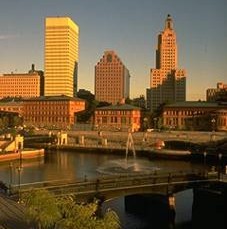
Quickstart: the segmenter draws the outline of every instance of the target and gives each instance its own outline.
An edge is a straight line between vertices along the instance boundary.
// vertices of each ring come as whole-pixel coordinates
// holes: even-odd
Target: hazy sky
[[[216,87],[216,83],[221,81],[227,83],[227,0],[101,0],[0,0],[0,73],[19,72],[26,72],[30,69],[31,63],[35,64],[37,69],[44,69],[44,20],[46,16],[69,16],[80,26],[79,84],[79,88],[84,88],[94,92],[94,66],[102,56],[105,50],[115,50],[118,55],[131,73],[131,98],[144,94],[149,86],[149,76],[150,68],[155,68],[155,53],[158,33],[163,30],[167,14],[171,14],[174,21],[174,27],[177,34],[179,68],[185,68],[187,73],[187,100],[204,99],[206,87]]]

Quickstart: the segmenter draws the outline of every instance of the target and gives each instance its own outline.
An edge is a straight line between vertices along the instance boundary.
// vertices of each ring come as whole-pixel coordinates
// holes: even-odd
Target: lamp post
[[[146,131],[148,127],[148,119],[149,118],[145,117],[143,119],[143,130]]]
[[[18,203],[22,202],[21,201],[21,167],[20,166],[16,169],[18,169]]]
[[[157,122],[158,118],[155,117],[153,120],[154,120],[154,129],[157,129]]]
[[[215,118],[212,118],[211,122],[212,124],[212,132],[216,131],[215,130],[215,125],[216,121]]]
[[[203,154],[204,158],[204,169],[207,169],[205,168],[206,166],[206,160],[207,152],[205,150]]]
[[[197,123],[196,118],[197,112],[195,110],[193,113],[193,131],[197,130],[196,129],[196,121]]]
[[[9,173],[10,171],[9,176],[10,176],[9,179],[9,194],[11,194],[11,189],[13,181],[13,164],[14,163],[10,162],[9,167],[10,170]]]
[[[212,127],[211,140],[211,141],[215,140],[215,133],[214,135],[215,129],[215,125],[216,121],[215,118],[212,118],[211,121]]]
[[[21,178],[22,164],[22,153],[20,148],[19,151],[19,165],[17,169],[18,171],[18,203],[22,202],[21,201]]]
[[[221,165],[222,155],[220,152],[218,155],[218,177],[219,181],[221,177]]]

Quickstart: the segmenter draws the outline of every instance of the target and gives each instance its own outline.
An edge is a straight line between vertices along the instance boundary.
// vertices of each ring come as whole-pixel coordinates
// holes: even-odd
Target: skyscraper
[[[72,97],[76,95],[77,89],[78,59],[79,33],[79,29],[78,25],[73,22],[71,18],[67,17],[47,17],[45,20],[45,96],[67,95]]]
[[[176,34],[173,27],[173,21],[170,15],[168,15],[165,21],[165,26],[164,30],[158,36],[158,43],[156,51],[156,68],[152,68],[150,72],[150,88],[147,89],[147,106],[152,112],[161,104],[165,102],[173,103],[176,102],[181,102],[185,101],[186,97],[186,78],[184,69],[178,69],[177,64],[178,61],[177,48]]]
[[[130,83],[130,75],[128,70],[114,51],[105,51],[103,56],[100,60],[96,65],[95,68],[95,98],[99,101],[105,101],[114,104],[116,104],[129,97]]]

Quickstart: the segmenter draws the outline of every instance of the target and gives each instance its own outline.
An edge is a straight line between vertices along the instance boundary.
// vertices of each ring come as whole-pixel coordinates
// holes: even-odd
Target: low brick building
[[[211,102],[199,102],[190,101],[186,102],[182,102],[166,105],[164,108],[162,119],[163,119],[163,127],[171,129],[200,130],[218,130],[227,131],[227,104]]]
[[[78,98],[74,98],[62,95],[63,96],[45,96],[36,98],[24,99],[23,102],[23,116],[25,125],[52,128],[58,128],[65,129],[70,127],[74,124],[76,120],[75,116],[77,112],[83,111],[85,108],[85,101]]]
[[[94,122],[95,127],[100,130],[115,130],[128,131],[129,129],[133,131],[137,131],[140,129],[141,115],[141,109],[138,107],[133,106],[128,104],[116,104],[118,105],[114,105],[97,108],[95,111]]]

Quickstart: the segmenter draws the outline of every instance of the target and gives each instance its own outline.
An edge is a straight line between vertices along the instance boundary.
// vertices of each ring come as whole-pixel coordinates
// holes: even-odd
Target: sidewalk
[[[24,215],[24,210],[23,206],[14,201],[10,199],[6,196],[4,194],[0,193],[0,229],[2,225],[4,227],[2,228],[10,229],[28,229],[30,228],[28,224],[26,223]]]

